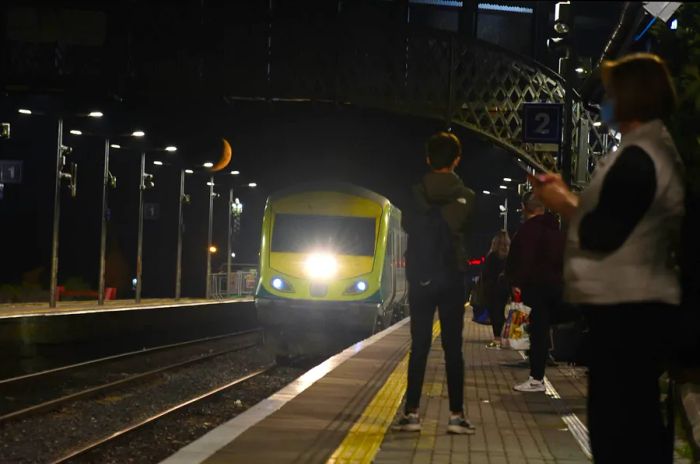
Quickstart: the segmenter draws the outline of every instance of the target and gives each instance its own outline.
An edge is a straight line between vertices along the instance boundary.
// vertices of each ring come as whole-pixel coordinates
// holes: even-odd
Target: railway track
[[[262,343],[262,334],[260,329],[232,333],[125,353],[7,379],[0,381],[0,426],[9,421],[23,419],[31,415],[50,411],[72,402],[153,379],[168,372],[230,353],[254,347]],[[88,385],[81,385],[90,374],[90,370],[100,376],[108,372],[121,377],[117,380],[107,382],[87,381]],[[159,362],[158,357],[162,362],[171,359],[179,359],[174,362],[164,362],[156,368],[148,367]],[[115,374],[116,370],[125,370],[130,372]]]
[[[145,427],[152,425],[158,421],[174,413],[179,412],[186,408],[208,400],[214,396],[240,384],[241,383],[266,373],[276,366],[273,365],[248,374],[234,380],[224,385],[212,389],[194,398],[189,399],[150,416],[146,418],[127,425],[120,429],[102,437],[95,439],[90,442],[72,450],[52,461],[52,464],[62,464],[97,451],[102,447],[106,446],[128,434],[139,430]]]

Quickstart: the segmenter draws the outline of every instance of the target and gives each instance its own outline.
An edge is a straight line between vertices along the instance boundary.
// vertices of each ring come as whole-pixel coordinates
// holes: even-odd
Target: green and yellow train
[[[275,355],[288,357],[326,355],[335,352],[367,336],[405,316],[407,299],[404,259],[406,236],[401,227],[401,212],[382,196],[363,188],[343,183],[320,183],[303,185],[271,195],[267,201],[263,221],[260,261],[260,277],[255,298],[258,317],[266,332],[266,341]]]

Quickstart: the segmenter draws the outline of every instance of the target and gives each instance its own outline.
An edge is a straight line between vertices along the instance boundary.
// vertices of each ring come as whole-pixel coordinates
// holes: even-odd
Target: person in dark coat
[[[505,269],[506,259],[508,255],[510,246],[510,239],[506,230],[501,230],[493,237],[490,250],[484,261],[481,279],[482,290],[484,303],[489,312],[493,333],[493,341],[486,345],[490,349],[501,349],[501,334],[505,319],[504,310],[508,295],[508,287],[505,281],[504,273]]]
[[[427,361],[432,341],[432,328],[434,315],[437,308],[440,321],[442,346],[444,353],[450,412],[447,428],[449,434],[474,434],[475,427],[464,415],[463,404],[464,362],[462,352],[465,291],[464,275],[467,256],[465,246],[471,226],[475,195],[473,191],[466,187],[454,171],[461,159],[461,144],[454,134],[442,132],[431,137],[426,144],[426,160],[430,168],[420,183],[413,186],[415,207],[404,216],[404,226],[409,236],[409,248],[413,237],[410,216],[411,211],[422,214],[437,206],[443,219],[449,229],[452,255],[449,259],[446,282],[439,283],[430,281],[411,283],[409,287],[409,302],[411,333],[411,348],[408,366],[406,397],[403,415],[392,428],[398,431],[420,431],[419,404]],[[407,257],[407,275],[411,273],[413,264]]]
[[[545,392],[544,380],[545,366],[548,354],[548,344],[551,312],[560,304],[562,291],[563,255],[565,238],[556,215],[546,212],[544,205],[529,191],[523,198],[523,213],[525,220],[513,238],[506,264],[506,275],[515,292],[520,291],[523,303],[531,308],[529,323],[530,351],[529,361],[530,365],[530,376],[528,380],[513,387],[516,391],[527,392]]]

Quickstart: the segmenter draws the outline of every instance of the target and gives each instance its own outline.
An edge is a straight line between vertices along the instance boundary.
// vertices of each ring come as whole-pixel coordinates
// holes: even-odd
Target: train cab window
[[[373,256],[375,247],[375,235],[376,219],[368,217],[329,216],[317,215],[276,214],[274,220],[271,245],[271,252],[305,253],[320,249],[328,250],[340,255]]]

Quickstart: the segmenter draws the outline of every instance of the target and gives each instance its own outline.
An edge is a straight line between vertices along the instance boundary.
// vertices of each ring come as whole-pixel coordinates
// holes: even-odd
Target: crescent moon
[[[230,162],[232,157],[232,150],[230,145],[228,141],[222,137],[223,147],[222,153],[220,158],[212,168],[210,168],[210,172],[217,172],[222,170],[226,168]]]

